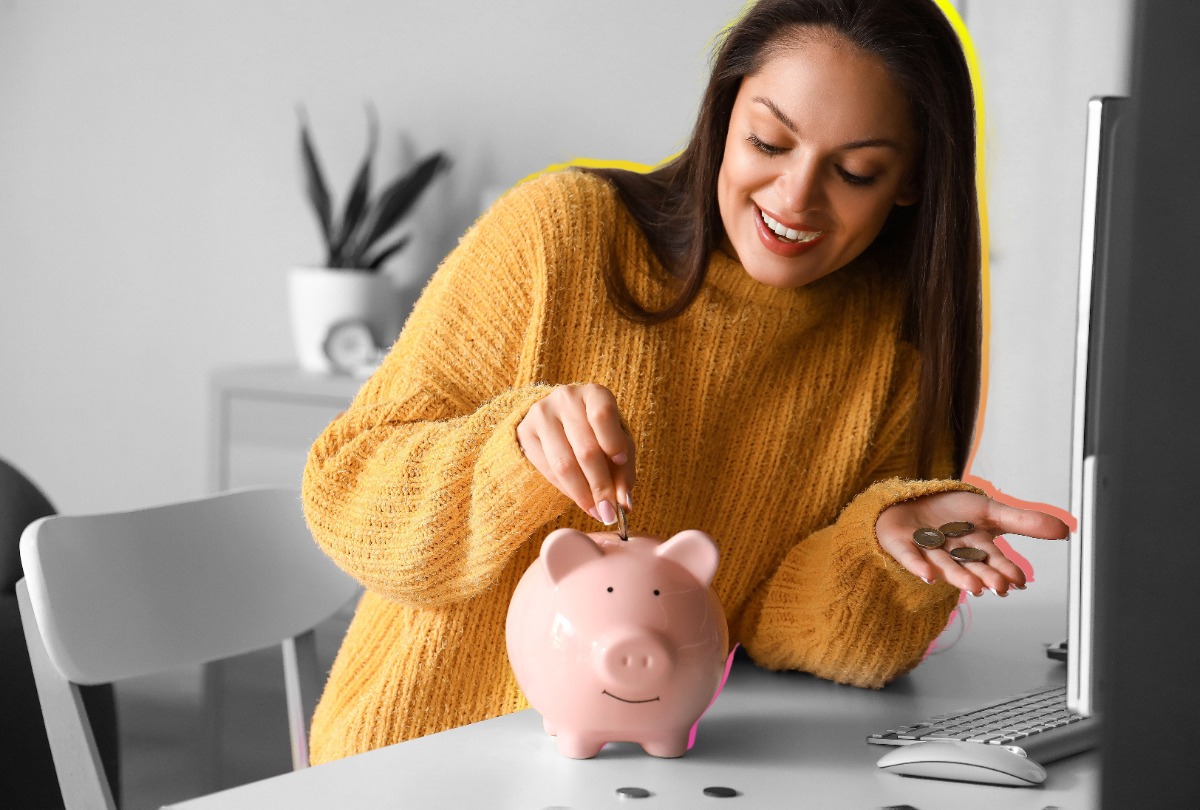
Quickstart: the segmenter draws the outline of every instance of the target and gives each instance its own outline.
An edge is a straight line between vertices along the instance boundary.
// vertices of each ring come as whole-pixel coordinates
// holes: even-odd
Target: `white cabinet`
[[[286,366],[255,366],[223,369],[213,375],[211,383],[211,409],[212,431],[210,473],[210,488],[217,490],[254,486],[272,486],[299,489],[305,460],[313,442],[334,418],[348,407],[363,381],[345,376],[311,374]]]

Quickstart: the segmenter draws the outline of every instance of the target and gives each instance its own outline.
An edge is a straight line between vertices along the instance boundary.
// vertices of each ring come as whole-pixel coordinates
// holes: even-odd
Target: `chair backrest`
[[[23,533],[20,552],[26,578],[18,589],[27,639],[60,782],[68,807],[114,807],[78,697],[78,684],[101,683],[200,664],[283,643],[294,766],[307,765],[305,725],[320,686],[311,629],[347,603],[359,589],[316,545],[304,522],[297,492],[286,490],[256,489],[228,492],[195,500],[130,511],[79,516],[61,515],[37,519]]]

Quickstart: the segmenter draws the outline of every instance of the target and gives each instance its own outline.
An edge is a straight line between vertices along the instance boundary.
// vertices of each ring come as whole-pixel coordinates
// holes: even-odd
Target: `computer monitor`
[[[1092,330],[1101,332],[1104,356],[1098,383],[1095,468],[1095,578],[1103,597],[1093,614],[1101,618],[1103,650],[1090,656],[1100,673],[1102,808],[1194,807],[1200,792],[1200,769],[1194,765],[1197,730],[1200,726],[1200,617],[1200,345],[1200,106],[1196,86],[1200,71],[1200,2],[1135,1],[1130,102],[1123,126],[1128,131],[1113,164],[1119,182],[1129,187],[1113,196],[1113,238],[1122,255],[1110,261],[1100,325],[1093,316]]]
[[[1127,228],[1122,220],[1122,203],[1128,193],[1127,153],[1129,99],[1119,97],[1092,98],[1088,103],[1085,154],[1084,199],[1081,237],[1071,451],[1070,511],[1077,519],[1077,527],[1070,541],[1068,579],[1068,707],[1082,715],[1098,714],[1101,685],[1098,665],[1103,645],[1096,577],[1097,533],[1096,506],[1098,464],[1102,466],[1105,437],[1100,395],[1107,381],[1105,373],[1119,367],[1122,341],[1113,340],[1111,307],[1120,301],[1120,271],[1127,265]]]

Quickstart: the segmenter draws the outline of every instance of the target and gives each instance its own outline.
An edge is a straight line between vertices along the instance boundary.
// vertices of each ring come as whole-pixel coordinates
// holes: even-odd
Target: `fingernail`
[[[628,460],[628,453],[622,452],[616,455],[611,457],[612,462],[619,465],[625,464]]]
[[[606,500],[602,500],[596,507],[601,521],[606,525],[611,525],[616,523],[617,517],[615,510],[612,504]]]
[[[624,508],[627,512],[632,511],[632,506],[631,497],[628,491],[623,491],[618,496]]]
[[[997,596],[1003,598],[1007,596],[1007,592],[1001,593],[994,588],[988,588]]]
[[[587,509],[586,513],[590,515],[594,519],[598,521],[602,522],[595,508]]]
[[[927,584],[929,585],[933,585],[935,581],[922,577],[921,579]]]

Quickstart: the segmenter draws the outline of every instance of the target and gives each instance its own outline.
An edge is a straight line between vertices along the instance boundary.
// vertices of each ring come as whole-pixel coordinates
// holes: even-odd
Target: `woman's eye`
[[[785,148],[769,144],[763,141],[756,135],[752,133],[745,139],[752,144],[755,148],[764,153],[771,156],[782,154],[787,151]]]
[[[852,173],[839,166],[837,171],[844,181],[850,185],[863,186],[867,186],[872,184],[876,181],[876,176],[865,176]]]

